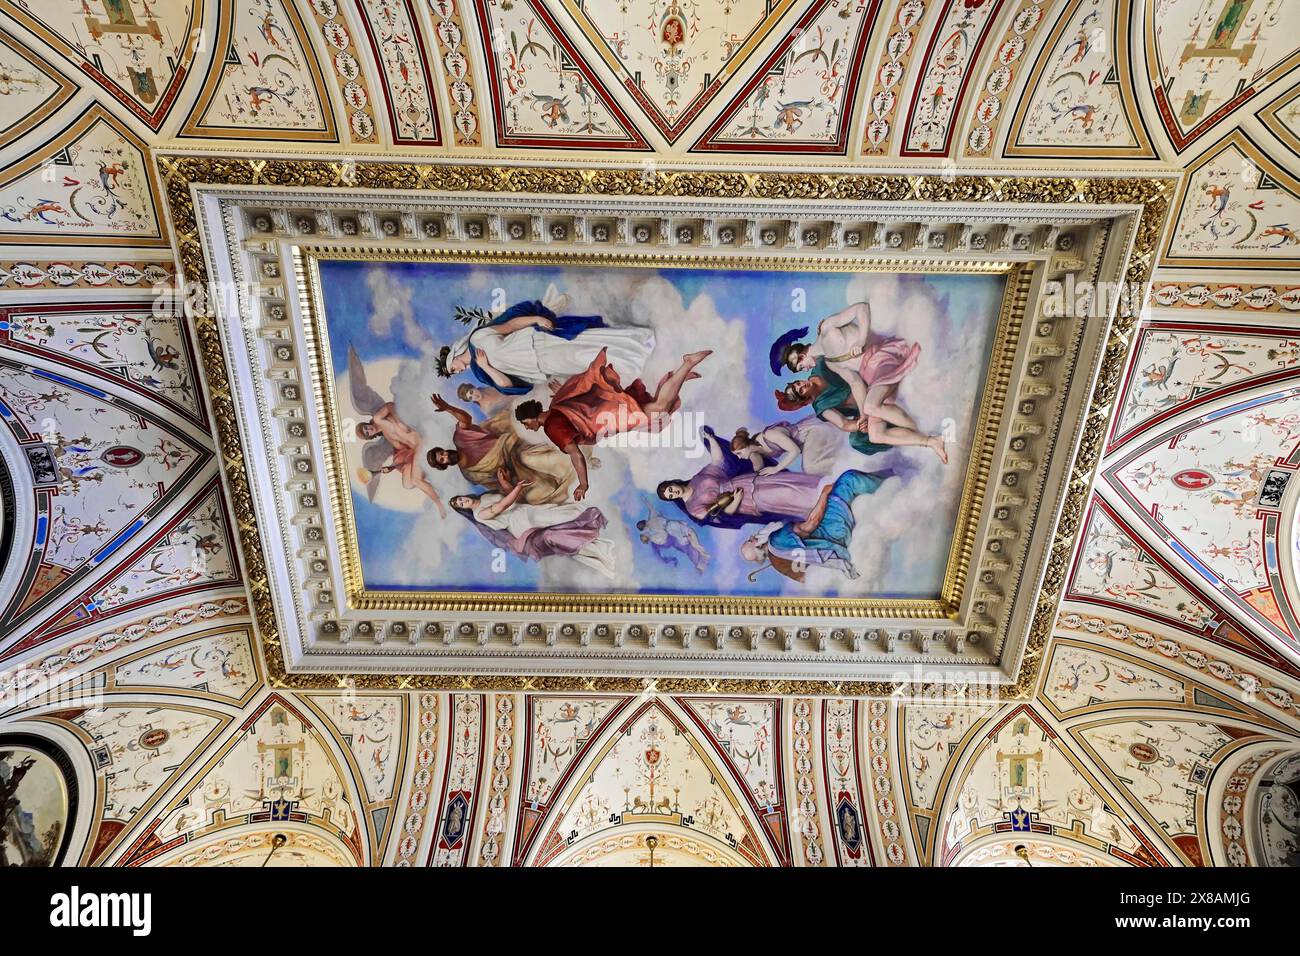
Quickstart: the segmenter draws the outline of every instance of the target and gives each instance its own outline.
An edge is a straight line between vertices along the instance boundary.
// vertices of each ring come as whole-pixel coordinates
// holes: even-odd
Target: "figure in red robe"
[[[639,378],[624,387],[617,372],[608,362],[606,351],[602,349],[585,371],[572,377],[556,388],[548,410],[535,400],[522,401],[516,408],[516,418],[529,430],[542,430],[553,444],[569,455],[579,479],[573,493],[573,501],[581,501],[588,488],[588,465],[580,446],[592,446],[603,437],[624,432],[640,431],[657,432],[665,428],[680,405],[679,392],[686,381],[701,377],[693,370],[712,353],[710,349],[684,355],[680,365],[661,379],[654,393],[650,393]]]

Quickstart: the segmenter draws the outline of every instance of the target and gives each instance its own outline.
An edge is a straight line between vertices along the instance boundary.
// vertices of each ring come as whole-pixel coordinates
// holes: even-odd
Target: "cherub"
[[[650,501],[643,496],[647,509],[647,515],[636,523],[640,541],[650,547],[661,562],[674,568],[677,564],[677,556],[672,552],[679,552],[689,560],[697,572],[703,572],[709,563],[710,554],[704,546],[696,530],[688,523],[678,518],[667,517],[658,511]]]

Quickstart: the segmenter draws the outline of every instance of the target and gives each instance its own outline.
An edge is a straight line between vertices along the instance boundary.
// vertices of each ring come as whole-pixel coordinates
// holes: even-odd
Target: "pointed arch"
[[[535,843],[523,864],[547,866],[564,857],[568,845],[600,834],[613,835],[649,827],[668,828],[722,844],[755,866],[771,866],[777,855],[739,795],[743,790],[703,737],[693,731],[689,718],[679,717],[665,701],[649,699],[614,724],[555,801],[555,809],[542,838]]]

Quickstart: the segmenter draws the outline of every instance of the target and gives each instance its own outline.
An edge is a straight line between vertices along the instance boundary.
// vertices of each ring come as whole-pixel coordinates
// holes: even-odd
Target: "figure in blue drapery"
[[[846,471],[822,491],[806,519],[802,521],[773,522],[741,544],[741,552],[745,560],[761,565],[750,577],[769,566],[795,581],[803,581],[807,567],[820,566],[834,569],[853,579],[861,574],[852,563],[850,545],[856,522],[851,506],[858,497],[874,493],[885,480],[895,473],[887,469],[878,472]]]

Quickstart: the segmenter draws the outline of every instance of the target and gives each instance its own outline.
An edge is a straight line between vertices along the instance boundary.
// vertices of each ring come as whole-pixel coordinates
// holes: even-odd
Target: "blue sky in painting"
[[[369,383],[383,395],[394,395],[400,415],[434,444],[441,424],[427,400],[434,389],[452,401],[461,378],[445,381],[432,374],[435,351],[466,331],[452,319],[455,306],[490,308],[543,297],[550,284],[571,295],[570,314],[603,314],[610,325],[654,325],[659,343],[645,378],[651,384],[688,349],[715,347],[719,352],[699,369],[708,381],[685,386],[682,408],[727,438],[741,424],[752,429],[790,416],[777,410],[772,392],[791,378],[771,374],[767,349],[774,338],[792,327],[810,326],[864,297],[873,303],[873,328],[922,343],[922,360],[900,389],[900,399],[926,431],[952,428],[959,437],[950,470],[964,469],[967,444],[1004,282],[1003,276],[750,271],[703,269],[325,261],[319,267],[334,372],[345,376],[347,345],[354,345],[367,367],[381,367]],[[591,501],[604,510],[622,543],[630,577],[611,586],[598,576],[572,573],[574,563],[559,558],[533,565],[511,558],[503,572],[493,571],[492,546],[457,514],[442,522],[430,505],[401,511],[369,501],[353,486],[363,566],[368,586],[508,590],[639,590],[660,593],[845,593],[846,582],[820,576],[801,587],[768,571],[751,583],[737,546],[757,525],[742,531],[697,529],[714,557],[705,574],[697,574],[683,557],[675,569],[659,563],[645,546],[632,540],[634,522],[645,515],[646,492],[661,477],[686,477],[705,462],[666,450],[633,460],[618,449],[598,449],[608,497]],[[913,474],[904,483],[887,483],[872,497],[858,528],[879,568],[857,584],[876,596],[925,596],[936,592],[943,568],[959,474],[945,474],[929,451],[913,449],[853,460],[851,466],[871,470],[901,459]],[[468,489],[461,475],[430,474],[445,498]],[[680,517],[673,505],[655,502],[666,515]],[[930,541],[917,541],[917,525],[926,525]],[[346,453],[359,455],[360,445],[350,443]]]

